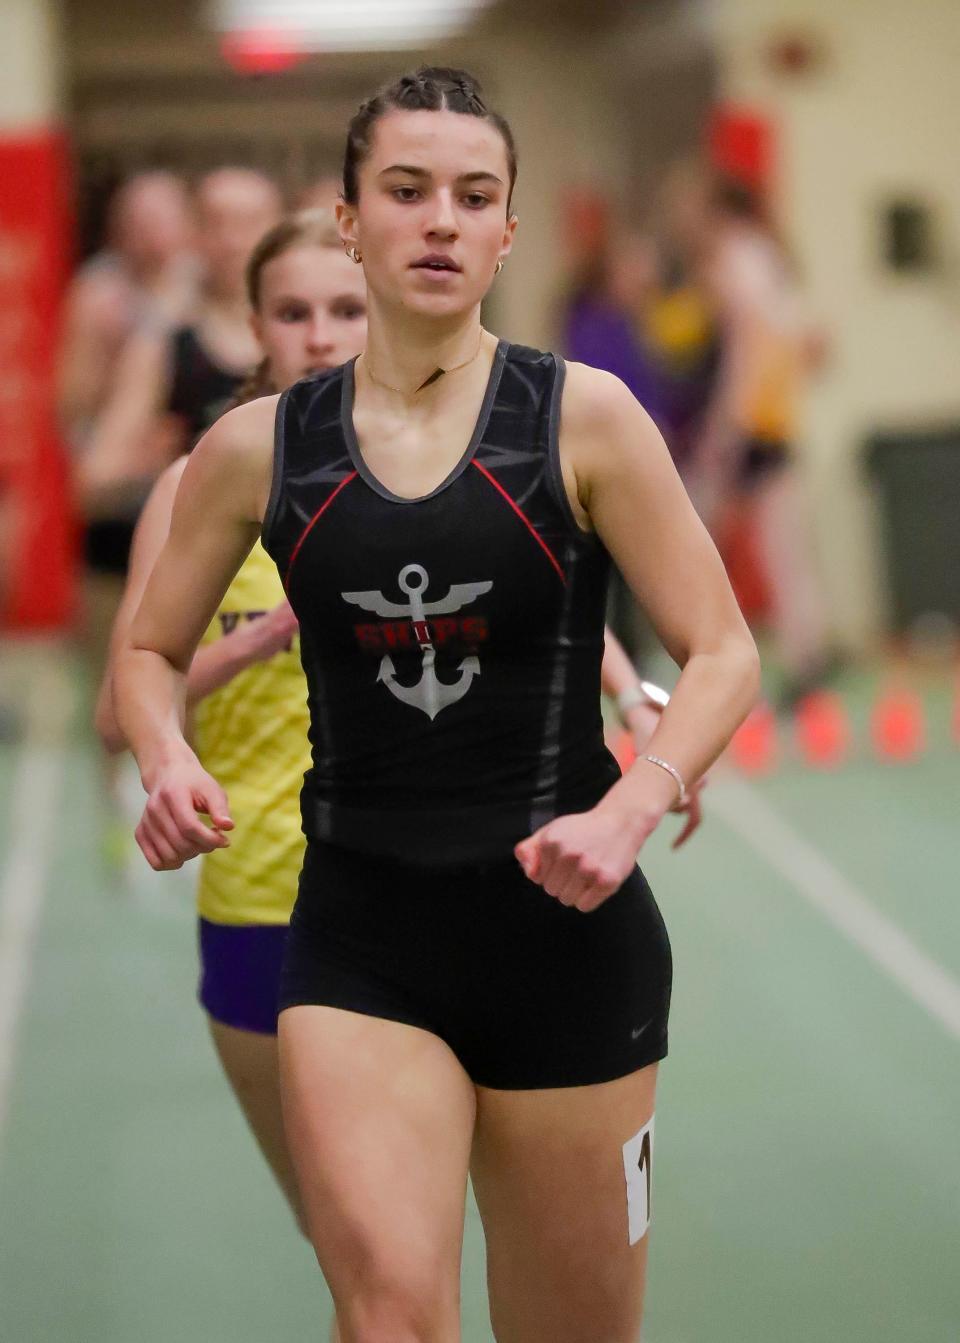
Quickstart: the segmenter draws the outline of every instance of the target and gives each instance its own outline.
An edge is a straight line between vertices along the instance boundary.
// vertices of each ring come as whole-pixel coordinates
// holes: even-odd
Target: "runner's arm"
[[[175,497],[187,459],[181,458],[167,469],[157,482],[144,508],[135,530],[126,585],[111,634],[110,657],[99,691],[95,714],[95,726],[104,748],[112,755],[128,749],[128,744],[118,725],[112,702],[114,658],[128,637],[130,626],[142,599],[150,574],[168,536]],[[219,688],[227,684],[242,670],[273,655],[288,640],[295,625],[286,602],[259,620],[238,627],[213,643],[200,648],[191,664],[186,684],[186,702],[188,710]]]
[[[168,762],[197,762],[183,736],[187,675],[199,642],[230,583],[255,540],[269,484],[275,398],[265,398],[227,413],[203,438],[186,465],[174,505],[169,534],[147,582],[142,602],[115,656],[113,698],[118,724],[137,758],[147,789]]]
[[[665,648],[683,672],[649,744],[648,752],[670,762],[690,786],[717,758],[756,699],[759,688],[759,659],[716,549],[686,495],[659,431],[623,384],[606,373],[571,364],[561,422],[561,458],[577,513],[598,532],[633,592],[649,616]],[[632,811],[660,798],[669,806],[676,798],[676,786],[667,772],[641,759],[609,794],[610,803]]]

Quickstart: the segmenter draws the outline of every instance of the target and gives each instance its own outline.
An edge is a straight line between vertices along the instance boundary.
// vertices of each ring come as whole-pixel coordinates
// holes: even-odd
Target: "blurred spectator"
[[[82,439],[109,391],[115,361],[144,308],[152,299],[181,291],[188,279],[191,215],[186,185],[174,174],[158,171],[136,175],[118,190],[109,208],[107,245],[79,268],[66,295],[64,329],[58,368],[58,410],[62,426],[72,442]]]
[[[679,472],[685,477],[717,376],[720,344],[719,332],[709,296],[685,267],[668,237],[653,243],[647,236],[627,234],[616,251],[612,275],[612,291],[624,310],[630,313],[649,360],[657,390],[658,422]]]
[[[659,424],[663,418],[655,370],[641,340],[632,315],[614,288],[614,277],[623,262],[615,243],[587,258],[572,284],[561,315],[561,349],[568,358],[608,371],[621,379],[647,411]],[[610,584],[607,611],[608,623],[632,659],[639,660],[653,639],[628,588],[619,573],[613,573]],[[642,289],[645,280],[653,277],[652,256],[639,250],[635,256],[638,266],[632,276]]]
[[[96,677],[106,655],[106,639],[119,597],[134,520],[146,490],[141,482],[124,477],[115,490],[89,495],[84,480],[94,456],[98,425],[113,394],[122,357],[135,329],[150,319],[156,307],[184,311],[191,298],[197,268],[192,258],[193,220],[186,183],[170,172],[152,171],[136,175],[118,189],[109,206],[106,246],[78,269],[66,295],[63,337],[58,354],[57,407],[61,429],[73,455],[79,507],[84,524],[84,630]],[[162,423],[152,420],[143,426],[136,453],[159,465],[171,450]]]
[[[759,195],[749,187],[686,163],[672,172],[664,195],[669,238],[689,279],[700,288],[719,335],[719,359],[687,470],[688,487],[706,523],[722,543],[724,529],[731,524],[751,529],[770,596],[770,612],[779,656],[788,677],[783,697],[787,706],[821,681],[832,667],[822,603],[805,522],[805,507],[795,460],[798,407],[814,344],[803,315],[795,269]]]
[[[133,177],[116,192],[109,210],[107,246],[79,268],[70,286],[65,305],[65,324],[58,365],[58,409],[61,425],[76,460],[78,480],[82,481],[98,417],[111,395],[121,354],[133,331],[158,303],[184,305],[189,299],[192,270],[188,248],[192,238],[192,219],[186,185],[168,172],[148,172]],[[100,606],[100,577],[110,590],[118,569],[117,552],[124,554],[131,526],[124,506],[87,509],[81,491],[81,510],[88,525],[85,545],[88,575],[87,602],[93,613]],[[163,451],[159,443],[152,443],[153,451]]]
[[[686,271],[670,241],[630,227],[618,233],[605,250],[590,259],[574,283],[564,310],[562,340],[564,352],[570,357],[611,372],[624,381],[661,429],[678,469],[683,473],[713,388],[718,364],[719,336],[709,297]]]
[[[279,218],[283,204],[273,181],[250,169],[221,168],[203,177],[196,190],[198,252],[202,268],[198,295],[186,322],[179,307],[155,303],[133,333],[118,364],[112,392],[96,424],[80,469],[80,496],[88,516],[123,504],[131,527],[148,487],[167,463],[197,439],[222,412],[257,358],[257,346],[250,327],[244,284],[245,266],[256,242]],[[177,432],[165,443],[162,461],[144,451],[152,423],[163,413],[173,416]],[[125,572],[127,554],[117,555],[120,571]]]
[[[250,326],[245,280],[246,266],[256,243],[282,217],[283,201],[278,185],[261,173],[248,169],[220,168],[203,178],[196,191],[200,251],[204,269],[199,302],[190,322],[174,330],[163,384],[156,386],[156,363],[152,364],[153,380],[147,379],[159,404],[166,393],[166,407],[179,419],[184,435],[184,446],[189,447],[214,422],[234,396],[238,386],[259,358],[259,349]]]
[[[157,294],[149,306],[142,306],[136,324],[117,360],[109,392],[91,429],[77,468],[78,497],[87,525],[87,640],[94,664],[92,672],[99,681],[105,664],[108,637],[122,593],[133,532],[139,512],[155,479],[172,460],[195,441],[225,409],[258,359],[258,346],[251,330],[245,290],[245,267],[255,244],[281,216],[281,194],[271,179],[246,168],[221,168],[203,177],[196,190],[197,248],[200,264],[199,288],[185,312],[181,293]],[[108,853],[119,847],[120,827],[109,823],[104,836]],[[107,779],[111,794],[116,794],[117,772],[108,766]],[[170,432],[158,436],[156,426],[166,424]]]
[[[614,373],[625,383],[652,417],[659,423],[662,418],[661,398],[656,371],[642,341],[628,298],[636,298],[638,305],[654,280],[655,260],[652,250],[639,235],[629,235],[623,241],[614,243],[585,262],[580,274],[573,281],[562,314],[561,348],[568,358]]]

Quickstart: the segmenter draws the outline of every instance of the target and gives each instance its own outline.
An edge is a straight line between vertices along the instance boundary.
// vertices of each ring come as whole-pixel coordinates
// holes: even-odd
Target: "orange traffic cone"
[[[730,752],[735,764],[746,773],[757,775],[769,773],[777,763],[776,721],[772,710],[766,703],[756,707],[736,732],[730,744]]]
[[[926,734],[922,701],[916,692],[905,687],[893,687],[881,694],[875,703],[871,717],[871,734],[875,751],[881,758],[903,762],[916,758],[926,746]]]
[[[822,768],[835,768],[842,764],[849,753],[852,735],[849,720],[843,700],[836,692],[818,691],[806,696],[797,707],[794,726],[796,744],[802,756],[811,766]]]
[[[628,731],[624,730],[611,742],[610,748],[623,774],[625,774],[635,761],[637,756],[633,735]]]

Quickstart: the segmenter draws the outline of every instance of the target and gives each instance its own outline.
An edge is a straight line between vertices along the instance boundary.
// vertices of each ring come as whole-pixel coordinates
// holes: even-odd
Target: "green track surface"
[[[684,853],[670,854],[667,834],[656,836],[644,863],[670,928],[676,965],[670,1058],[662,1068],[646,1343],[955,1343],[960,1336],[960,1157],[960,1044],[812,908],[741,839],[714,817]],[[18,1062],[7,1125],[0,1139],[0,1341],[10,1343],[291,1343],[325,1339],[330,1303],[310,1251],[297,1236],[218,1071],[194,997],[196,968],[190,891],[180,877],[126,887],[103,875],[95,754],[83,736],[68,747],[66,793],[19,1039]],[[940,742],[920,764],[882,768],[863,757],[833,776],[790,767],[757,786],[771,805],[926,952],[960,979],[957,824],[958,756]],[[470,1207],[464,1263],[464,1343],[489,1343],[478,1220]],[[6,841],[15,748],[0,752],[0,839]]]

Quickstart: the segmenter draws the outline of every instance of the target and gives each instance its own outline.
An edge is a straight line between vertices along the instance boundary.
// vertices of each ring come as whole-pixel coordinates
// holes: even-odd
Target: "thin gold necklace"
[[[481,352],[484,332],[481,327],[477,350],[466,360],[459,364],[446,368],[437,367],[431,375],[412,392],[386,383],[375,375],[371,369],[365,351],[364,354],[364,367],[367,375],[374,384],[404,396],[417,395],[445,375],[460,370],[475,361]]]

